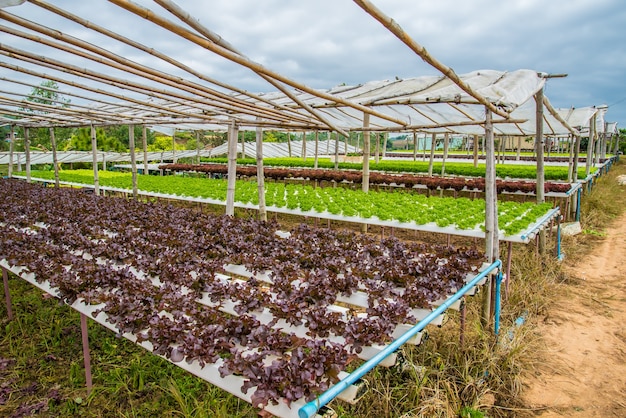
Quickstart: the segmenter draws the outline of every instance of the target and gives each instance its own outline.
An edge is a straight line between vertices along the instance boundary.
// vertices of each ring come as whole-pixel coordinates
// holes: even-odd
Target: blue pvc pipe
[[[498,272],[496,276],[495,287],[495,296],[494,319],[494,334],[497,340],[499,332],[500,324],[501,302],[501,285],[503,277],[502,272]]]
[[[577,197],[577,203],[575,220],[577,222],[581,221],[580,220],[580,208],[581,202],[582,186],[579,190],[578,188]]]
[[[561,226],[560,219],[557,224],[557,260],[559,260],[559,261],[563,259],[563,257],[561,253]]]
[[[300,418],[309,418],[315,415],[319,409],[327,404],[371,370],[387,357],[393,353],[422,330],[432,321],[446,310],[492,271],[502,266],[501,260],[498,259],[490,265],[482,272],[476,276],[464,286],[456,293],[447,299],[443,304],[439,306],[425,318],[362,365],[342,380],[331,387],[314,400],[307,403],[298,410],[298,414]]]

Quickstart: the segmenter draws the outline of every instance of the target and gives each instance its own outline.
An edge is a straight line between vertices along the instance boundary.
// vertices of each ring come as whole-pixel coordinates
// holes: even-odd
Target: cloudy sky
[[[618,122],[621,129],[626,127],[626,3],[622,0],[498,0],[372,0],[376,6],[399,23],[412,38],[427,49],[431,55],[461,74],[480,69],[510,70],[530,69],[548,73],[567,73],[568,77],[548,80],[545,92],[555,107],[610,106],[605,120]],[[330,88],[342,83],[356,84],[368,81],[439,74],[436,70],[426,64],[380,24],[350,0],[212,0],[176,0],[177,4],[250,58],[284,75],[315,88]],[[270,91],[275,90],[250,71],[203,50],[108,2],[101,0],[47,0],[53,4],[170,55],[214,78],[251,91]],[[123,45],[113,42],[27,2],[23,5],[4,9],[11,13],[57,29],[109,49],[128,58],[174,73],[178,70]],[[37,52],[45,56],[58,56],[58,51],[0,32],[0,43]],[[28,78],[38,85],[37,78],[0,68],[0,76],[11,78]],[[167,16],[166,11],[152,1],[142,0],[136,2]],[[66,61],[85,66],[78,58],[70,57]],[[0,61],[15,62],[10,58],[0,54]],[[29,88],[11,85],[12,90]]]

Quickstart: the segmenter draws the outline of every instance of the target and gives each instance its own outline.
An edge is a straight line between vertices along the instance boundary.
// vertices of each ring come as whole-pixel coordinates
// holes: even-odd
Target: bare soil
[[[549,308],[546,316],[537,326],[537,330],[545,344],[539,356],[544,360],[524,382],[523,398],[529,415],[544,417],[626,417],[626,213],[622,213],[588,254],[575,260],[566,259],[564,268],[569,279],[563,284],[563,295]]]

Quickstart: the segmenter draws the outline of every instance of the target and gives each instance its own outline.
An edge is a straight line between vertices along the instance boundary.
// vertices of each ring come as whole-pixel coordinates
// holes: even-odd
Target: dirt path
[[[566,271],[571,279],[571,284],[566,284],[565,297],[548,309],[548,314],[537,330],[545,341],[547,358],[534,375],[524,382],[525,403],[541,417],[626,417],[626,212],[607,231],[603,241],[587,256],[577,261],[567,260]]]

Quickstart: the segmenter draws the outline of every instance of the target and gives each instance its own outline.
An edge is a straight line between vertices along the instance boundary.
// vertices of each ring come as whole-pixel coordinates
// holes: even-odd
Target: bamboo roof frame
[[[210,77],[158,51],[41,0],[26,0],[31,4],[177,67],[211,85],[203,84],[131,61],[90,43],[70,36],[59,30],[41,25],[0,9],[0,18],[30,32],[0,25],[0,31],[29,40],[134,76],[141,76],[157,86],[122,79],[51,57],[45,57],[0,43],[0,54],[29,64],[28,68],[0,61],[0,66],[21,73],[53,80],[64,85],[124,101],[119,103],[74,93],[69,95],[90,101],[89,106],[69,106],[75,118],[70,120],[67,113],[53,116],[55,109],[47,109],[50,122],[76,127],[84,117],[84,124],[119,124],[120,116],[128,117],[127,123],[150,125],[203,123],[224,126],[234,122],[242,129],[261,127],[296,131],[315,130],[337,131],[347,136],[349,131],[362,131],[364,112],[370,115],[369,129],[373,132],[389,132],[410,131],[463,133],[466,129],[482,130],[485,124],[485,116],[468,111],[469,105],[490,109],[494,115],[492,124],[517,126],[520,134],[528,135],[520,126],[525,120],[511,115],[511,109],[497,98],[487,98],[474,88],[475,78],[469,81],[433,58],[395,23],[366,1],[353,0],[382,23],[427,62],[442,72],[441,76],[433,77],[418,89],[412,80],[371,82],[355,86],[340,86],[326,90],[313,89],[252,61],[218,35],[203,25],[170,0],[154,0],[158,5],[187,25],[188,29],[128,0],[108,0],[113,4],[190,42],[252,71],[278,89],[276,93],[254,94]],[[408,92],[392,91],[397,87],[413,86],[414,93],[435,90],[441,85],[450,96],[407,97]],[[427,108],[443,104],[458,114],[458,120],[444,120]],[[46,126],[44,119],[30,120],[23,118],[14,122],[31,126]],[[104,89],[74,81],[69,77],[76,77],[107,85]],[[44,67],[69,75],[60,77],[31,69]],[[151,100],[139,99],[116,91],[146,95]],[[370,89],[360,100],[352,95]],[[111,116],[107,121],[96,118],[107,115]],[[388,92],[388,95],[377,96],[377,92]],[[471,76],[479,79],[482,74],[478,73]],[[228,91],[219,91],[214,86]]]

